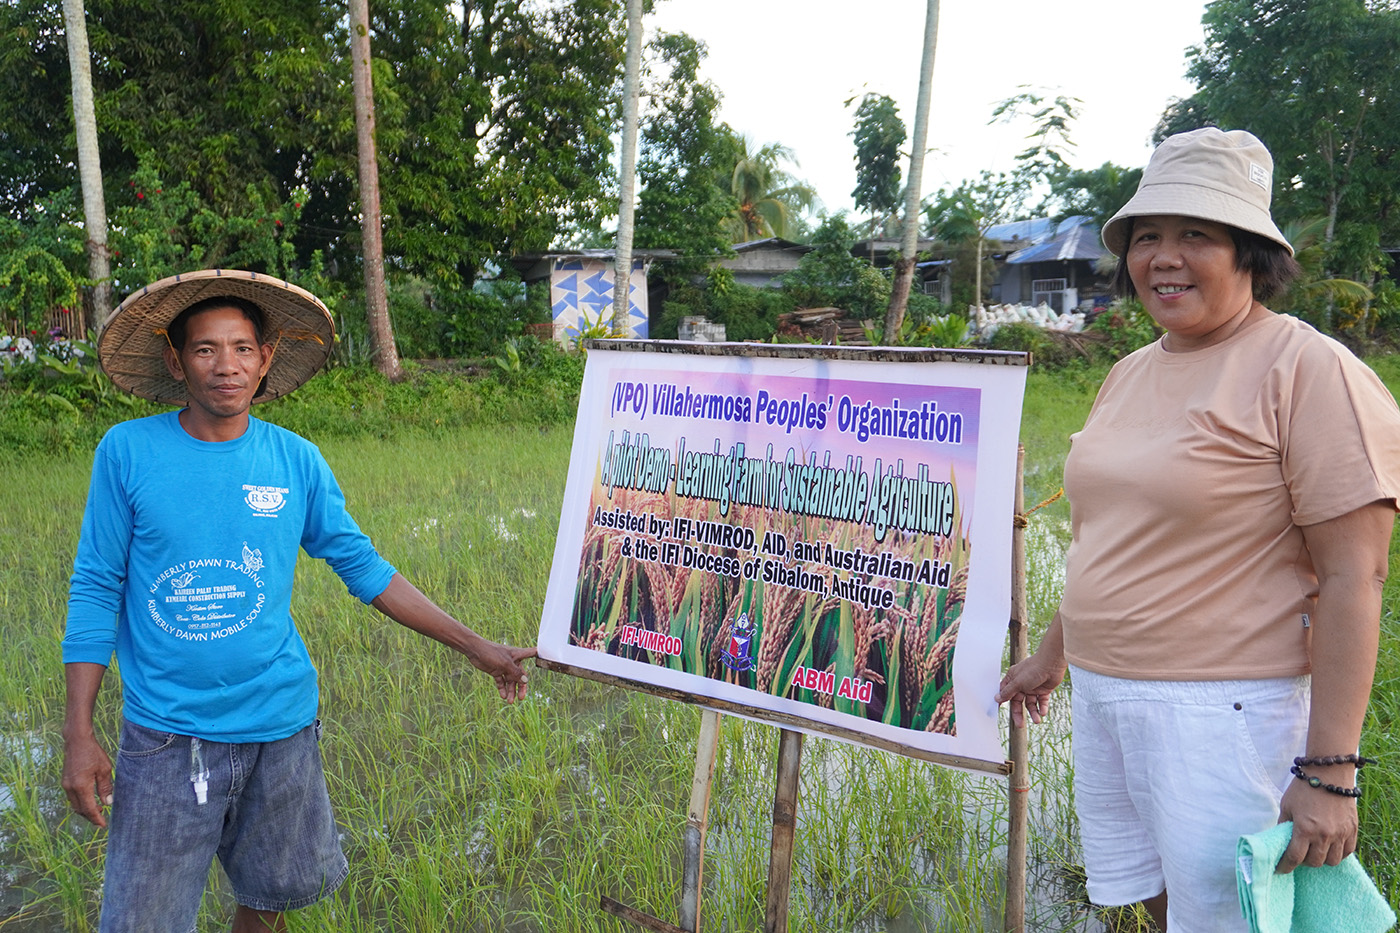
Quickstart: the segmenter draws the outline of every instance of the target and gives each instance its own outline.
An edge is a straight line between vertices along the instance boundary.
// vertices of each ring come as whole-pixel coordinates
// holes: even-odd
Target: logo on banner
[[[733,671],[747,671],[753,669],[755,664],[752,654],[754,626],[747,613],[742,613],[732,627],[728,646],[721,654],[720,660]]]

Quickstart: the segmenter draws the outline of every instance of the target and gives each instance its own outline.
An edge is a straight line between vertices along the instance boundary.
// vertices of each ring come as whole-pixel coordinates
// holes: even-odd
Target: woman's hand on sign
[[[1039,647],[1034,654],[1009,668],[1001,681],[995,699],[998,704],[1009,703],[1012,722],[1017,728],[1024,724],[1025,713],[1029,713],[1032,722],[1039,724],[1048,712],[1050,695],[1064,680],[1067,668],[1064,657],[1062,629],[1058,612],[1042,639]]]

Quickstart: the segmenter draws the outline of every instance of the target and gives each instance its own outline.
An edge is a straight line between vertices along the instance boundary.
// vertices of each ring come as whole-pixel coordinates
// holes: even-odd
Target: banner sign
[[[729,345],[698,350],[683,344],[642,345],[623,341],[589,350],[561,520],[539,639],[540,656],[584,669],[832,725],[921,750],[992,762],[1004,761],[994,701],[1010,610],[1010,559],[1016,450],[1026,369],[1023,354],[959,353],[953,363],[907,351]]]

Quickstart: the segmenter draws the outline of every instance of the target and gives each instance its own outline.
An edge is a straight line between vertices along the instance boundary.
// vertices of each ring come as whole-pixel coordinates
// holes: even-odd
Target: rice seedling
[[[634,929],[597,909],[604,893],[666,919],[676,917],[684,823],[700,715],[694,708],[549,672],[532,671],[529,701],[507,708],[463,659],[404,630],[350,599],[327,567],[302,561],[293,609],[321,675],[325,767],[352,874],[336,897],[292,916],[293,931],[441,931],[531,933],[546,930],[618,932]],[[795,847],[791,927],[852,933],[999,930],[1005,872],[1006,783],[815,737],[806,741]],[[58,644],[88,469],[87,457],[51,457],[8,464],[0,501],[0,771],[0,929],[39,933],[95,927],[104,836],[67,813],[59,786],[63,699]],[[432,437],[334,438],[322,443],[360,523],[404,574],[479,631],[515,643],[533,642],[546,586],[568,457],[570,431],[464,429]],[[688,642],[679,660],[711,676],[736,676],[716,657],[741,610],[784,636],[779,650],[744,673],[773,692],[788,690],[796,665],[828,666],[833,651],[812,626],[794,623],[776,587],[725,585],[668,567],[635,567],[590,610],[589,629],[632,617],[665,616],[659,630]],[[762,927],[778,732],[770,726],[724,717],[712,791],[702,918],[707,933]],[[1031,930],[1054,933],[1132,930],[1137,921],[1093,910],[1085,903],[1071,797],[1067,707],[1061,700],[1048,727],[1031,730]],[[878,672],[899,716],[916,714],[931,684],[938,688],[939,642],[956,626],[955,601],[902,592],[898,616],[853,611],[830,627],[851,645],[851,673]],[[1400,711],[1399,566],[1387,587],[1382,655],[1362,748],[1383,763],[1365,770],[1361,857],[1391,901],[1400,903],[1400,795],[1395,768]],[[1093,376],[1031,374],[1026,407],[1027,499],[1035,503],[1057,490],[1064,451],[1093,397]],[[1043,625],[1058,600],[1069,510],[1061,500],[1032,518],[1029,577],[1032,620]],[[227,929],[233,901],[217,869],[197,927],[201,933]],[[98,727],[109,750],[114,746],[120,693],[112,676],[101,698]],[[846,547],[860,542],[827,524],[778,526],[778,531]],[[704,503],[687,505],[696,519],[714,517]]]

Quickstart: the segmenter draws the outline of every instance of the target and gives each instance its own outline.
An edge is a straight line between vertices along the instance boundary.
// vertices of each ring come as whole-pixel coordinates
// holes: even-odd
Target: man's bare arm
[[[65,665],[66,693],[65,721],[63,726],[64,754],[62,786],[74,811],[99,827],[105,827],[107,823],[102,811],[104,807],[112,803],[112,761],[95,737],[93,722],[96,699],[107,667],[96,663],[73,662]]]
[[[501,697],[509,703],[525,697],[528,687],[528,678],[520,662],[536,655],[536,648],[514,648],[485,639],[458,621],[439,607],[401,575],[396,573],[383,593],[372,601],[372,605],[387,616],[402,625],[439,642],[465,655],[476,668],[492,676]]]

